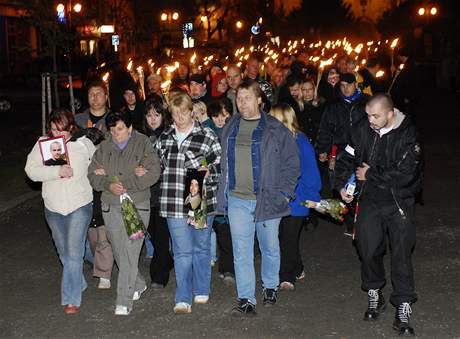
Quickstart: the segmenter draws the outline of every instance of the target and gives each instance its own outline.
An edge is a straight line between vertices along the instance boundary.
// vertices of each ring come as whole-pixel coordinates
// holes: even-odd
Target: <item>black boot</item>
[[[381,312],[383,312],[385,308],[385,300],[382,291],[379,289],[370,289],[368,292],[368,308],[365,313],[364,315],[364,319],[362,320],[369,321],[373,321],[377,320]]]
[[[409,303],[405,302],[398,305],[396,310],[395,319],[393,325],[393,329],[397,331],[400,336],[415,336],[414,329],[410,326],[409,321],[410,316],[412,312],[411,308]]]

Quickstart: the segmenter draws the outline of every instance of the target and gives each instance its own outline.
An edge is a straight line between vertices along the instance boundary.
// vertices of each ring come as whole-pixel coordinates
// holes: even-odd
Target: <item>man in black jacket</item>
[[[365,106],[369,96],[362,93],[359,89],[357,84],[355,75],[350,73],[341,74],[340,85],[341,98],[337,101],[327,106],[322,117],[316,143],[316,150],[319,155],[320,162],[326,162],[330,151],[333,145],[337,146],[338,150],[343,150],[347,144],[350,130],[352,126],[360,122],[366,115],[365,110]]]
[[[408,118],[394,107],[391,98],[385,94],[379,94],[371,98],[366,107],[367,118],[351,131],[350,142],[343,153],[339,154],[336,166],[335,188],[340,191],[342,199],[349,203],[354,199],[354,195],[348,195],[344,187],[349,177],[355,172],[359,185],[359,191],[356,221],[356,243],[361,259],[362,289],[368,292],[368,308],[364,315],[364,320],[377,320],[385,305],[382,289],[386,283],[383,259],[386,248],[386,234],[388,234],[391,251],[391,280],[394,288],[389,301],[397,308],[393,327],[401,335],[414,335],[414,331],[409,322],[411,311],[410,305],[416,301],[411,254],[415,244],[414,197],[421,183],[420,147],[417,143],[415,129]]]
[[[347,145],[351,128],[366,118],[365,106],[369,96],[362,93],[358,86],[355,75],[350,73],[340,74],[340,97],[337,101],[327,105],[321,119],[320,125],[317,136],[315,148],[318,155],[321,174],[325,190],[324,194],[329,195],[333,188],[335,160],[335,156],[332,150],[334,145],[339,152],[344,149]],[[346,229],[344,234],[348,236],[352,236],[353,222],[352,218],[346,217],[344,222]],[[349,209],[353,209],[353,205],[349,205]],[[329,166],[326,165],[329,160]],[[337,193],[333,192],[334,196]]]

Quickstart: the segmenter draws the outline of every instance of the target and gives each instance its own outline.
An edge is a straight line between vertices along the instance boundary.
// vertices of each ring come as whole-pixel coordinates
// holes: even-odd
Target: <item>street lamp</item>
[[[56,10],[59,14],[60,13],[64,12],[65,6],[61,3],[59,3],[56,8]]]
[[[419,7],[417,11],[417,12],[419,16],[423,16],[427,15],[427,16],[431,15],[432,16],[436,16],[438,13],[438,8],[435,6],[430,7],[432,8],[426,7]]]
[[[179,18],[179,13],[177,12],[169,13],[171,12],[163,12],[160,17],[161,21],[166,22],[164,21],[168,21],[168,23],[171,23],[173,21],[177,21]]]
[[[80,3],[76,3],[78,4],[75,4],[73,8],[76,13],[80,13],[82,9],[82,5]]]

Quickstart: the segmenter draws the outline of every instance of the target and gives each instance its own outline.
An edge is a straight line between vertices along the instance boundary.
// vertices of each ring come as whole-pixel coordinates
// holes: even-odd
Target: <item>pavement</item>
[[[224,285],[213,268],[212,293],[209,304],[193,306],[193,314],[177,316],[173,314],[175,282],[173,278],[164,290],[147,290],[135,304],[132,313],[126,317],[114,316],[115,287],[107,291],[97,290],[97,280],[91,277],[91,267],[85,263],[84,271],[89,287],[84,293],[80,314],[65,315],[60,304],[60,279],[62,270],[43,216],[43,205],[40,197],[34,197],[0,214],[0,266],[2,270],[0,277],[0,338],[195,338],[392,338],[397,336],[391,327],[395,311],[391,305],[377,322],[363,322],[362,317],[367,305],[366,293],[360,290],[360,263],[351,239],[343,235],[343,228],[321,219],[318,228],[302,233],[302,254],[307,274],[305,281],[297,283],[295,292],[281,292],[277,304],[269,308],[261,306],[261,289],[258,289],[258,316],[251,319],[236,319],[231,317],[230,312],[236,298],[235,288]],[[424,206],[417,206],[417,242],[413,257],[418,302],[413,305],[412,323],[418,338],[460,338],[460,300],[458,290],[460,274],[460,260],[458,219],[460,208],[458,203],[460,158],[459,121],[455,113],[460,103],[458,97],[440,94],[435,98],[427,96],[418,119],[423,138],[426,160]],[[141,259],[140,268],[148,279],[148,260]],[[391,293],[391,280],[387,271],[388,283],[384,290],[386,297]],[[111,282],[116,287],[116,269]],[[389,257],[385,264],[389,271]],[[257,273],[261,264],[257,261]]]

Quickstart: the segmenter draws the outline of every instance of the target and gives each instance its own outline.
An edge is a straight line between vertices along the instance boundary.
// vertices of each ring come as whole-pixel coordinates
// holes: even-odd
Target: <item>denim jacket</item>
[[[253,185],[257,200],[255,214],[255,221],[257,222],[282,217],[290,214],[289,201],[294,199],[295,189],[300,173],[300,164],[298,147],[295,139],[288,129],[276,119],[261,112],[261,119],[253,133],[251,151],[252,157]],[[235,182],[235,147],[241,115],[235,114],[225,126],[221,134],[222,156],[221,164],[222,174],[219,181],[219,187],[217,197],[217,210],[221,213],[226,213],[228,205],[228,192],[234,188]]]

